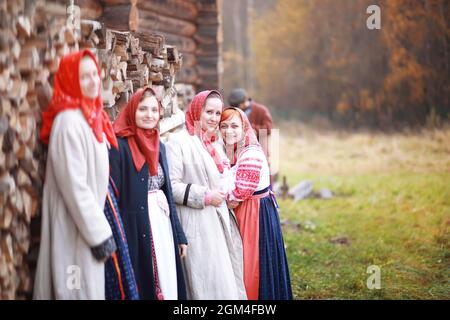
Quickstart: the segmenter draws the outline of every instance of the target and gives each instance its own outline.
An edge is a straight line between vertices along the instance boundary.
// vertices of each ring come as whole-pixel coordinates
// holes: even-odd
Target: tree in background
[[[389,73],[385,78],[380,94],[383,98],[384,105],[388,114],[394,119],[401,119],[406,114],[411,116],[408,120],[420,123],[429,114],[434,110],[442,117],[446,118],[450,105],[449,101],[450,95],[450,71],[449,66],[450,60],[448,43],[450,35],[449,21],[450,13],[450,2],[443,0],[430,0],[416,1],[397,0],[393,1],[386,1],[386,14],[385,19],[388,31],[383,33],[383,41],[389,49],[388,55],[389,63]]]
[[[223,21],[222,25],[224,38],[223,45],[224,74],[223,79],[223,91],[227,96],[233,88],[240,87],[246,88],[249,93],[253,95],[255,87],[254,54],[252,51],[252,36],[250,32],[250,27],[254,21],[254,17],[262,15],[272,8],[276,0],[227,0],[221,2],[222,6]]]
[[[423,124],[428,114],[433,111],[443,118],[447,118],[450,109],[449,98],[449,66],[448,47],[450,31],[448,24],[450,2],[443,0],[413,1],[401,0],[388,0],[380,1],[382,24],[381,30],[369,30],[366,25],[366,9],[374,1],[366,0],[338,1],[325,0],[277,0],[273,8],[251,19],[250,32],[252,58],[256,82],[255,91],[259,99],[273,106],[272,110],[279,114],[296,115],[304,120],[316,115],[325,116],[336,123],[354,126],[384,127],[406,124]]]

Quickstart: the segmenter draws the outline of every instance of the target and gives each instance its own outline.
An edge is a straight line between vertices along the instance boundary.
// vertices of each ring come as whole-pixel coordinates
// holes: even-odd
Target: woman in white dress
[[[166,145],[173,193],[180,221],[189,242],[189,253],[183,262],[188,299],[246,299],[246,295],[243,280],[243,264],[242,243],[235,218],[228,209],[224,200],[225,193],[221,190],[227,161],[224,154],[216,144],[216,135],[223,106],[223,101],[218,91],[203,91],[195,96],[186,113],[186,128],[170,136]]]
[[[48,153],[42,205],[42,226],[40,248],[34,285],[34,299],[105,299],[104,261],[116,250],[111,229],[103,211],[107,192],[109,171],[107,141],[114,147],[118,145],[108,116],[104,113],[100,90],[100,72],[94,55],[87,49],[63,56],[55,77],[55,85],[52,99],[47,109],[42,115],[41,140],[48,145]]]

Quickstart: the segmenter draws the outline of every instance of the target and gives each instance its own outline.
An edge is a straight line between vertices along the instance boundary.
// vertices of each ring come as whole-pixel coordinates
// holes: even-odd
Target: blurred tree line
[[[446,0],[347,0],[343,1],[327,0],[246,0],[242,1],[230,0],[224,9],[224,91],[236,85],[246,86],[256,99],[271,106],[271,110],[279,116],[292,118],[296,117],[304,121],[319,116],[326,117],[334,123],[352,127],[367,127],[380,128],[418,125],[450,119],[450,61],[449,52],[450,30],[449,24],[450,10],[450,1]],[[370,15],[365,12],[370,4],[377,4],[381,9],[381,30],[369,30],[365,22]],[[236,39],[239,27],[241,31],[240,40]],[[236,26],[236,19],[241,24]]]
[[[260,17],[274,8],[275,0],[221,0],[223,20],[222,18],[223,38],[223,51],[224,73],[222,81],[224,93],[227,95],[234,87],[244,87],[250,92],[254,93],[256,83],[255,79],[254,56],[252,49],[253,36],[250,34],[251,28],[258,16]]]

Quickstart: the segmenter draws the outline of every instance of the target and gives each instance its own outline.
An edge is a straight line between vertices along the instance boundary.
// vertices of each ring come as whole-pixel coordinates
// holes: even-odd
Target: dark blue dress
[[[156,299],[153,274],[152,251],[150,236],[150,220],[148,214],[148,188],[149,172],[148,165],[145,163],[140,172],[136,171],[127,139],[125,138],[118,138],[119,150],[112,148],[109,155],[110,156],[111,176],[119,192],[118,203],[127,239],[131,259],[138,288],[139,295],[141,299]],[[176,258],[177,279],[178,289],[178,299],[182,300],[186,299],[186,292],[178,246],[180,244],[187,244],[187,240],[178,218],[173,198],[165,149],[164,144],[160,143],[159,161],[163,170],[165,182],[161,189],[166,196],[170,211],[170,219],[173,232],[174,244],[174,250]]]
[[[259,300],[289,300],[293,299],[290,279],[288,263],[286,255],[279,216],[277,208],[277,204],[274,196],[271,192],[268,196],[260,199],[259,222],[259,241],[260,263],[260,273]],[[270,187],[254,193],[254,195],[261,194],[270,191],[271,187]]]

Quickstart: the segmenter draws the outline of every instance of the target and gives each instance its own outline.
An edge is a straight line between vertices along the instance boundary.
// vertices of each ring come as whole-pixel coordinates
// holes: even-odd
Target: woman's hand
[[[115,242],[113,236],[109,237],[109,238],[99,245],[91,248],[91,251],[94,256],[96,260],[102,263],[106,262],[116,251],[117,247]]]
[[[180,244],[179,246],[179,250],[180,258],[182,258],[186,257],[187,251],[187,247],[189,247],[185,244]]]
[[[209,202],[210,204],[216,207],[219,207],[225,199],[225,193],[222,192],[217,190],[213,190],[208,193]]]
[[[229,200],[227,200],[227,206],[229,209],[233,209],[237,207],[240,203],[239,201]]]

